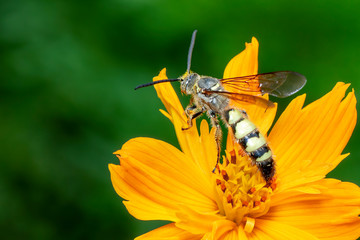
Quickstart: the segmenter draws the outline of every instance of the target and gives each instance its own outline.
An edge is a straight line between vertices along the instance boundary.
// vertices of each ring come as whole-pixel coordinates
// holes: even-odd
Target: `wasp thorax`
[[[189,95],[190,95],[195,93],[194,87],[196,83],[200,77],[200,75],[196,73],[189,73],[191,74],[186,73],[182,78],[181,76],[182,81],[181,82],[181,91],[186,94]]]
[[[211,77],[202,77],[198,82],[198,86],[199,88],[208,90],[215,91],[223,90],[223,89],[218,79]]]

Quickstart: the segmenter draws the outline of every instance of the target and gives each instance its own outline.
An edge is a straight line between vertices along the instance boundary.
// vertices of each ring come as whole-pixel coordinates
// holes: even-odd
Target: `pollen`
[[[248,192],[248,194],[253,194],[256,190],[256,188],[255,187],[251,187]]]
[[[222,164],[217,164],[217,171],[214,172],[214,178],[217,197],[217,201],[219,208],[219,214],[224,216],[229,220],[235,222],[238,226],[242,226],[247,232],[251,232],[256,222],[256,218],[266,214],[270,207],[270,199],[274,189],[276,188],[276,178],[267,183],[256,166],[252,164],[251,160],[247,155],[243,156],[243,153],[237,149],[233,149],[226,152]],[[238,146],[234,146],[234,148],[241,148]]]
[[[226,187],[226,186],[223,182],[222,184],[221,182],[220,187],[223,193],[224,191],[225,193]]]
[[[233,199],[231,195],[228,195],[227,198],[227,202],[233,204]]]
[[[231,161],[229,161],[233,164],[236,164],[236,154],[234,150],[233,149],[230,153],[230,155]]]
[[[243,207],[244,206],[248,206],[249,203],[247,201],[243,200],[241,202]]]
[[[221,170],[221,173],[224,180],[227,181],[229,180],[229,177],[226,171],[225,170]]]

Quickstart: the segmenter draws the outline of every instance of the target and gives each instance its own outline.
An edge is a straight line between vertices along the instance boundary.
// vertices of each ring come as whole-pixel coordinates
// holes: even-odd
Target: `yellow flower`
[[[182,151],[162,141],[149,138],[133,138],[123,145],[122,149],[115,152],[120,160],[120,165],[109,164],[111,179],[116,192],[125,200],[124,204],[131,215],[140,220],[165,220],[173,222],[135,238],[138,240],[151,239],[272,239],[355,239],[360,236],[360,188],[354,184],[326,178],[326,174],[336,167],[348,154],[341,154],[355,127],[357,115],[355,107],[356,101],[353,90],[344,97],[349,84],[337,83],[333,90],[318,100],[304,107],[305,95],[299,96],[291,102],[275,124],[267,138],[275,155],[276,167],[276,182],[268,186],[257,169],[246,156],[239,154],[240,147],[233,142],[231,134],[228,134],[225,156],[217,171],[212,172],[216,162],[217,151],[214,139],[214,128],[210,132],[206,120],[201,122],[199,135],[196,125],[185,131],[180,130],[187,124],[184,110],[170,83],[154,85],[158,95],[164,104],[167,111],[160,110],[173,124]],[[254,38],[244,51],[231,60],[225,70],[224,77],[242,76],[257,73],[257,65],[258,41]],[[276,107],[267,111],[251,105],[245,107],[250,118],[266,137],[276,112]],[[165,68],[153,80],[166,79]]]

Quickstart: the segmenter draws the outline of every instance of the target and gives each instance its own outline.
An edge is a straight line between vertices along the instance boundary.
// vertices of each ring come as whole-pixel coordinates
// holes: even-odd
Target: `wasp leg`
[[[187,106],[184,112],[186,116],[188,116],[192,115],[192,112],[198,108],[195,104],[189,104],[191,105]]]
[[[215,128],[215,138],[217,149],[217,161],[215,166],[212,172],[215,172],[215,170],[217,167],[220,161],[221,149],[222,131],[218,118],[214,115],[213,117],[211,114],[211,122],[212,124]]]
[[[185,110],[186,115],[188,116],[188,120],[187,121],[188,127],[184,128],[183,126],[182,130],[187,130],[191,128],[193,124],[192,120],[200,116],[204,111],[202,108],[199,108],[195,105],[191,105],[193,106],[188,106]]]
[[[193,111],[197,109],[199,107],[197,107],[195,103],[194,105],[194,99],[192,98],[191,97],[189,105],[185,108],[184,114],[186,117],[190,117],[188,116],[193,115]]]

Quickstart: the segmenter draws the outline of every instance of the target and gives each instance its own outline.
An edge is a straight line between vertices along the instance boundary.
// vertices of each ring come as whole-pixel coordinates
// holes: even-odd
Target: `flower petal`
[[[318,240],[318,238],[305,231],[291,226],[281,222],[274,221],[262,219],[256,219],[255,227],[253,231],[249,236],[249,240],[271,240],[275,239],[282,240]]]
[[[175,92],[170,83],[155,84],[155,88],[159,97],[165,106],[168,114],[165,115],[171,120],[174,125],[175,131],[181,148],[184,153],[192,158],[192,159],[202,170],[207,177],[211,178],[212,172],[217,160],[217,152],[214,134],[213,130],[210,134],[207,122],[203,121],[201,125],[201,135],[200,139],[196,124],[194,119],[193,125],[190,129],[182,130],[183,127],[187,127],[187,119],[182,106]],[[166,73],[166,69],[163,69],[158,76],[153,79],[154,81],[163,79],[167,79]]]
[[[254,37],[253,36],[251,43],[245,43],[246,49],[231,59],[229,63],[227,65],[224,72],[223,78],[228,78],[244,76],[257,74],[258,72],[258,50],[259,44],[256,38]]]
[[[233,221],[225,220],[220,220],[213,223],[212,236],[213,239],[238,239],[237,235],[237,231],[238,227],[236,225]]]
[[[220,216],[217,211],[212,211],[204,212],[197,211],[193,208],[187,205],[181,205],[179,210],[176,214],[179,220],[177,221],[176,226],[194,234],[204,234],[212,231],[212,226],[214,222],[225,219],[224,216]]]
[[[247,108],[241,108],[239,109],[244,109],[248,115],[250,120],[252,121],[263,135],[266,136],[268,131],[272,125],[277,111],[277,103],[274,103],[274,107],[273,107],[266,109],[253,105]]]
[[[217,206],[214,199],[214,189],[209,180],[202,174],[201,169],[194,164],[187,156],[171,145],[158,140],[146,138],[135,138],[124,144],[121,150],[115,152],[121,161],[121,165],[109,164],[112,182],[116,191],[120,196],[129,201],[124,202],[129,212],[135,217],[142,220],[161,220],[178,221],[175,213],[179,208],[178,204],[184,204],[201,212],[212,212],[217,210]]]
[[[227,220],[218,220],[213,223],[212,231],[205,234],[202,240],[239,240],[239,239],[243,240],[247,240],[248,238],[245,233],[242,227],[237,226],[234,222]]]
[[[356,103],[354,92],[351,92],[344,98],[346,90],[349,85],[342,83],[338,83],[333,90],[320,99],[302,108],[305,99],[304,95],[293,100],[281,116],[273,128],[268,138],[272,147],[277,165],[277,170],[279,182],[279,190],[288,188],[308,182],[319,180],[338,165],[346,156],[341,154],[351,135],[355,126],[357,116],[355,107]]]
[[[316,182],[305,185],[317,190],[317,193],[310,194],[299,191],[295,188],[287,191],[275,194],[272,198],[272,206],[265,218],[276,222],[290,225],[308,232],[321,239],[357,239],[360,235],[360,188],[354,184],[333,179],[323,179]]]
[[[182,208],[177,215],[181,220],[175,224],[178,227],[194,234],[204,234],[202,239],[215,240],[222,239],[227,240],[234,239],[241,239],[246,240],[247,237],[242,227],[237,226],[234,222],[226,219],[222,216],[212,213],[197,213],[191,209],[183,205]]]
[[[176,227],[174,223],[171,223],[166,225],[159,228],[153,230],[134,239],[137,240],[199,240],[203,237],[200,235],[194,235],[188,232]]]
[[[224,72],[223,78],[228,78],[239,77],[243,76],[254,75],[258,73],[258,50],[259,44],[256,38],[254,36],[251,43],[246,43],[246,49],[240,53],[233,58],[231,60],[227,65]],[[232,100],[230,100],[230,107],[241,109],[246,111],[250,119],[259,129],[261,133],[265,136],[267,132],[272,124],[276,114],[277,105],[271,108],[266,109],[262,107],[259,107],[253,104],[246,104],[248,103]],[[237,88],[233,88],[229,86],[224,85],[225,89],[230,92],[236,92],[248,94],[255,94],[250,92],[240,92]],[[262,96],[266,99],[268,99],[267,95]]]

